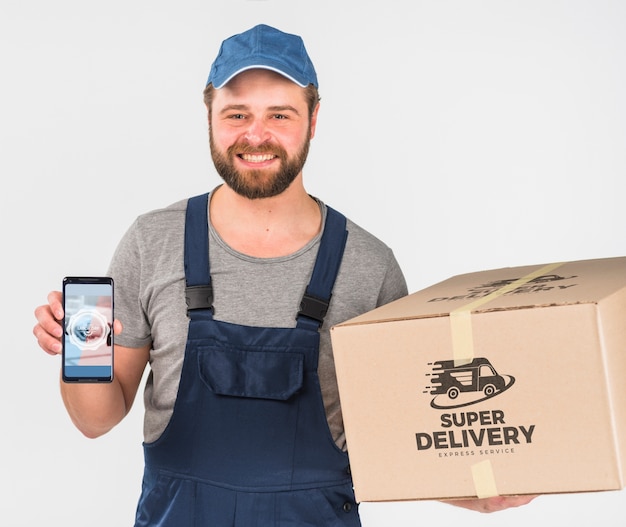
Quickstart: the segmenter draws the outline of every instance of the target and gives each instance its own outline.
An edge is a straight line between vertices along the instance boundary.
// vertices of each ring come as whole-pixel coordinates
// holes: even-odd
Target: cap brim
[[[223,87],[225,85],[236,76],[245,71],[253,69],[263,69],[273,71],[288,79],[298,85],[304,88],[308,84],[303,84],[291,75],[277,68],[271,66],[263,65],[250,65],[241,68],[233,73],[217,86],[214,82],[214,87],[218,89]]]

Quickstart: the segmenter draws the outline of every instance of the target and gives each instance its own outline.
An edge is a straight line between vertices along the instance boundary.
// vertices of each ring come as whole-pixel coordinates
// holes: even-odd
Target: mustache
[[[245,154],[272,154],[282,158],[286,158],[286,151],[282,147],[268,143],[264,143],[257,145],[252,145],[249,143],[244,141],[240,141],[228,147],[227,152],[230,156]]]

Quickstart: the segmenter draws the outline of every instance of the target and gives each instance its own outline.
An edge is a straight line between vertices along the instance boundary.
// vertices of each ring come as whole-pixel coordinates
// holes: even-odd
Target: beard
[[[209,137],[211,154],[217,172],[227,185],[238,194],[249,199],[259,199],[272,197],[280,194],[287,189],[302,170],[307,157],[310,145],[310,135],[295,156],[289,157],[285,149],[277,145],[265,144],[253,147],[246,142],[238,142],[232,145],[224,152],[219,151],[214,142],[212,131],[210,128]],[[253,154],[273,154],[280,160],[280,167],[275,171],[250,169],[242,170],[235,168],[235,156],[246,153]]]

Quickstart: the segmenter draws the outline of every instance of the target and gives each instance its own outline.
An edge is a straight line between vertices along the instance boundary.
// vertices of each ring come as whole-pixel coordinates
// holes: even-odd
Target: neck
[[[224,241],[235,250],[251,256],[267,258],[283,256],[294,253],[305,245],[320,232],[321,224],[321,214],[318,204],[306,193],[299,175],[286,191],[275,197],[252,200],[239,195],[226,185],[220,186],[212,195],[210,207],[210,217],[213,227]]]

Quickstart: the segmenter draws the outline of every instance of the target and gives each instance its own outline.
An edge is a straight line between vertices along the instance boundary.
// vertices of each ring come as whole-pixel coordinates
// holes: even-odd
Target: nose
[[[257,145],[261,144],[265,142],[269,139],[269,133],[268,129],[266,125],[262,120],[258,119],[253,119],[250,123],[248,127],[245,132],[244,137],[250,145]]]

